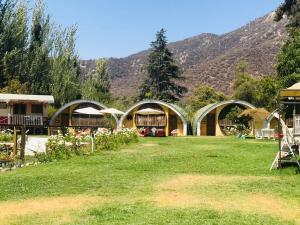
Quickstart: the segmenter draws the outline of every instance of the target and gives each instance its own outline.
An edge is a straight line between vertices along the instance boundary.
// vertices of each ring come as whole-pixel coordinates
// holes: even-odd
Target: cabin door
[[[207,125],[206,123],[207,129],[207,136],[215,136],[215,133],[216,129],[215,131],[216,125],[215,114],[208,114],[207,117]]]

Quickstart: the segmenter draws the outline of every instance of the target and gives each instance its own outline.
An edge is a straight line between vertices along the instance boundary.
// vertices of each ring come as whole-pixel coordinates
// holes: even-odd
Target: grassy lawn
[[[277,149],[277,143],[270,141],[241,140],[231,137],[222,138],[214,137],[195,138],[197,137],[175,138],[141,138],[139,143],[126,146],[120,151],[111,151],[88,157],[76,157],[69,160],[23,168],[15,171],[0,174],[1,189],[0,194],[0,223],[7,224],[108,224],[146,224],[202,224],[206,225],[219,224],[243,224],[247,225],[258,224],[268,225],[293,224],[300,224],[300,195],[299,191],[300,181],[293,168],[270,172],[269,168],[275,156]]]

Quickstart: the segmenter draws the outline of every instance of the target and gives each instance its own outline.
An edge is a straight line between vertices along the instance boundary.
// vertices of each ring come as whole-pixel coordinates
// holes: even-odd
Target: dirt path
[[[39,198],[19,201],[0,202],[0,224],[6,224],[2,222],[15,217],[46,213],[44,214],[49,214],[62,212],[66,215],[68,211],[78,209],[86,208],[90,207],[94,204],[98,204],[105,203],[107,200],[101,197],[77,196],[68,196],[64,197]]]
[[[165,182],[158,184],[156,188],[157,194],[155,197],[155,201],[159,207],[177,207],[181,208],[190,207],[209,208],[221,211],[239,211],[249,213],[257,213],[270,215],[285,220],[292,220],[300,224],[300,204],[295,201],[285,199],[271,194],[260,193],[254,192],[254,193],[241,190],[237,193],[229,190],[227,194],[221,197],[215,194],[219,184],[230,185],[234,185],[238,182],[247,182],[265,180],[270,180],[277,179],[274,177],[238,176],[203,176],[183,174],[184,175],[179,175]],[[205,193],[194,192],[197,187],[202,188],[206,186]],[[210,187],[214,191],[210,192]]]

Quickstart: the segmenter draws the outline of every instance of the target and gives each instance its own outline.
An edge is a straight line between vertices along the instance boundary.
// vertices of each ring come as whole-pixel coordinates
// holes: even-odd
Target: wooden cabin
[[[186,136],[188,131],[187,130],[188,122],[186,114],[179,106],[172,104],[160,101],[154,100],[145,100],[140,102],[139,102],[127,110],[124,115],[120,118],[119,123],[119,128],[131,128],[139,130],[141,134],[144,134],[148,136]],[[152,109],[154,113],[149,112],[149,114],[141,113],[142,111]],[[142,132],[147,129],[147,134]]]
[[[9,125],[14,126],[14,125],[37,126],[41,126],[48,125],[48,105],[54,103],[54,99],[53,96],[47,95],[34,95],[12,94],[0,94],[0,126],[5,126]]]

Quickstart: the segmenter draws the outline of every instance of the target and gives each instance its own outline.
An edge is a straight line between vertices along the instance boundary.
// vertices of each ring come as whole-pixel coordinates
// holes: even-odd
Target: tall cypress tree
[[[51,48],[52,43],[51,34],[50,18],[49,15],[45,15],[45,5],[42,0],[38,0],[36,4],[33,12],[31,33],[29,51],[29,62],[30,66],[29,73],[30,77],[31,85],[30,89],[32,94],[50,94],[50,62],[49,55]]]
[[[162,28],[156,35],[156,40],[151,43],[152,50],[149,56],[148,63],[146,66],[147,75],[146,79],[142,85],[140,91],[139,99],[144,99],[148,98],[160,100],[168,102],[173,102],[179,100],[187,90],[186,88],[177,84],[176,82],[184,79],[181,72],[180,68],[176,65],[174,60],[173,55],[170,51],[167,46],[167,39],[165,33],[167,32]]]

